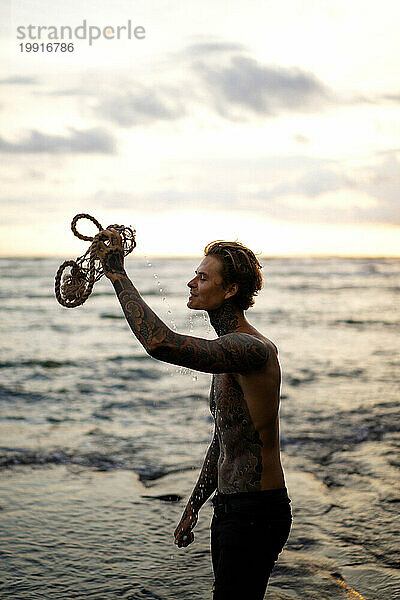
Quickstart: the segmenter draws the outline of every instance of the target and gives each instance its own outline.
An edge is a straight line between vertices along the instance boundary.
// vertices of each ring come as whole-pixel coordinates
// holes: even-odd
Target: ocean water
[[[2,309],[0,347],[0,598],[8,599],[160,599],[205,600],[211,598],[212,576],[209,546],[210,502],[201,509],[194,545],[179,550],[173,543],[173,533],[197,476],[213,430],[208,407],[209,376],[162,363],[148,357],[129,330],[109,282],[103,277],[84,306],[73,310],[61,307],[54,298],[53,281],[60,259],[1,259],[0,297]],[[399,316],[400,260],[387,258],[359,259],[329,258],[263,259],[265,286],[247,318],[279,347],[283,375],[281,415],[282,458],[293,507],[294,521],[291,536],[273,572],[266,597],[272,600],[337,600],[341,599],[390,600],[400,599],[399,373],[400,355]],[[187,283],[198,263],[192,259],[144,259],[131,255],[127,260],[128,273],[152,308],[172,327],[194,335],[215,337],[204,314],[186,309]]]

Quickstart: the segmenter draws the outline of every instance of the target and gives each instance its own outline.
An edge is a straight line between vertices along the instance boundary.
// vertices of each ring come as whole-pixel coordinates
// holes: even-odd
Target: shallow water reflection
[[[1,260],[0,294],[7,319],[0,321],[0,467],[1,573],[0,596],[12,600],[88,598],[99,599],[210,599],[212,580],[209,546],[210,503],[201,510],[195,544],[179,551],[173,543],[173,534],[211,437],[212,424],[207,404],[210,376],[192,373],[150,359],[132,337],[108,283],[103,279],[82,309],[65,310],[56,303],[52,289],[57,260]],[[398,393],[400,345],[398,307],[400,261],[389,259],[332,259],[264,259],[266,285],[248,318],[278,345],[283,372],[281,429],[283,455],[295,521],[289,541],[273,573],[267,597],[273,600],[345,599],[394,600],[399,589],[399,508],[398,475],[400,442]],[[159,279],[155,281],[146,263],[132,259],[133,277],[150,304],[169,323],[172,317],[178,330],[206,337],[214,337],[202,314],[190,314],[186,307],[186,285],[196,264],[189,260],[151,260]],[[158,280],[169,302],[163,301]],[[173,503],[153,496],[176,498]]]

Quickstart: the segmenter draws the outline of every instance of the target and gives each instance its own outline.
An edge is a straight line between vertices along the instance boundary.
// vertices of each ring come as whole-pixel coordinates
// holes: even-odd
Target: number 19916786
[[[64,42],[51,42],[45,43],[29,42],[19,43],[20,51],[23,52],[74,52],[74,45],[72,42],[68,43]]]

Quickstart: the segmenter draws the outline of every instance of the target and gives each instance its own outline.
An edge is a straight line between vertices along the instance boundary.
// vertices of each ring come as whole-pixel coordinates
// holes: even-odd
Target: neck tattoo
[[[227,299],[220,308],[213,310],[208,311],[209,316],[211,324],[219,336],[227,334],[235,331],[239,326],[239,319],[236,311],[234,306],[232,302]]]

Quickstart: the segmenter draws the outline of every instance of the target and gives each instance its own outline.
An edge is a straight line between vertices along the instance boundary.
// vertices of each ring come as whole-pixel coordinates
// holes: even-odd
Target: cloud
[[[94,128],[86,130],[77,130],[71,127],[68,135],[57,135],[45,134],[35,130],[28,132],[22,140],[17,142],[11,142],[0,137],[0,153],[6,153],[25,154],[42,153],[89,154],[93,153],[110,154],[114,153],[115,149],[115,144],[114,139],[109,133],[102,129],[98,128]]]
[[[337,191],[345,188],[349,188],[353,187],[345,174],[336,168],[327,166],[320,165],[318,168],[304,171],[299,175],[291,176],[289,172],[284,180],[277,185],[258,192],[257,197],[267,199],[278,199],[286,196],[295,195],[299,195],[303,197],[313,199],[323,194]]]
[[[299,133],[299,134],[294,135],[293,138],[296,143],[305,145],[310,143],[310,141],[309,137]]]
[[[34,85],[38,83],[38,80],[35,78],[27,76],[11,76],[13,77],[3,78],[5,79],[0,79],[0,85]]]
[[[400,93],[393,93],[391,94],[386,94],[382,96],[382,99],[397,103],[400,103]]]
[[[204,43],[194,43],[185,47],[180,53],[171,53],[166,57],[162,67],[153,76],[153,85],[144,80],[140,83],[128,77],[122,83],[118,76],[105,87],[101,78],[82,79],[77,83],[38,93],[50,96],[60,96],[81,97],[88,112],[124,128],[175,122],[185,118],[203,114],[204,108],[226,120],[253,120],[271,118],[284,114],[302,114],[322,111],[334,106],[350,106],[364,104],[372,101],[360,96],[351,95],[347,97],[332,90],[314,74],[296,66],[290,67],[260,62],[250,55],[243,44],[231,42],[209,41]],[[306,138],[300,137],[297,142],[304,143]]]
[[[67,96],[79,96],[83,97],[88,96],[98,96],[98,91],[82,86],[80,87],[76,87],[57,89],[48,91],[44,91],[36,92],[37,95],[54,96],[60,96],[58,97]]]
[[[224,119],[234,119],[242,117],[255,117],[274,116],[285,111],[306,112],[324,108],[333,102],[333,95],[324,84],[313,75],[298,68],[289,68],[262,65],[255,60],[242,55],[232,55],[240,46],[234,44],[211,43],[193,45],[188,48],[186,57],[189,61],[185,82],[179,86],[137,87],[133,85],[128,90],[99,98],[95,113],[123,127],[133,127],[163,121],[173,122],[195,113],[197,108],[206,105]],[[78,90],[71,89],[62,93],[76,94]]]
[[[260,212],[275,207],[278,212],[284,203],[280,200],[290,196],[304,197],[307,201],[317,198],[321,195],[341,189],[351,184],[335,165],[322,160],[299,156],[257,160],[213,160],[209,162],[202,160],[201,164],[191,160],[186,164],[180,163],[180,178],[163,186],[156,178],[153,189],[140,193],[121,189],[117,190],[99,189],[93,197],[94,205],[121,209],[133,207],[137,209],[156,212],[186,207],[206,209],[220,209],[227,206],[233,209]],[[192,183],[193,169],[198,173],[195,188]]]
[[[157,213],[164,211],[177,210],[184,208],[194,209],[199,208],[203,209],[208,208],[219,208],[228,202],[232,199],[232,195],[229,190],[223,191],[219,190],[214,192],[212,198],[204,189],[184,191],[171,187],[162,190],[143,192],[133,192],[122,189],[112,189],[114,190],[102,189],[98,190],[89,201],[93,207],[111,209],[134,209],[138,211]]]
[[[191,56],[196,57],[200,56],[221,54],[223,53],[242,52],[246,50],[244,45],[238,43],[220,42],[206,42],[204,43],[200,43],[189,45],[185,50],[185,56]]]
[[[398,197],[400,186],[400,150],[375,155],[368,164],[354,165],[350,162],[319,159],[312,161],[305,157],[293,157],[289,162],[285,156],[277,160],[282,164],[274,170],[273,163],[264,166],[264,185],[260,184],[254,189],[250,186],[241,193],[233,195],[230,205],[242,209],[262,212],[272,217],[289,221],[321,223],[376,223],[400,225],[400,205]]]
[[[343,161],[320,161],[309,168],[305,163],[303,169],[292,171],[285,169],[286,177],[275,185],[261,189],[246,198],[248,205],[259,211],[263,205],[265,211],[272,216],[290,221],[322,223],[380,223],[400,226],[400,205],[397,192],[400,188],[400,152],[395,150],[391,152],[376,155],[369,165],[354,166]]]
[[[93,196],[93,206],[123,209],[131,209],[133,205],[137,210],[157,213],[168,210],[178,210],[182,208],[200,209],[204,211],[222,210],[229,206],[230,211],[242,211],[289,222],[346,224],[355,223],[400,225],[400,205],[398,201],[398,190],[400,186],[400,163],[394,150],[392,153],[374,156],[369,165],[354,165],[345,161],[324,160],[300,155],[287,157],[279,156],[257,160],[212,160],[199,164],[194,161],[180,164],[180,178],[166,187],[155,180],[153,189],[138,194],[124,189],[100,190]],[[193,169],[198,173],[195,188],[192,181]]]
[[[286,111],[299,112],[306,112],[322,109],[333,102],[333,95],[323,83],[319,81],[317,77],[296,67],[292,68],[264,65],[252,58],[242,55],[232,56],[227,65],[207,63],[203,61],[197,63],[196,68],[218,113],[229,118],[233,116],[232,109],[240,109],[257,116],[272,116]]]
[[[400,149],[394,149],[389,151],[385,151],[377,155],[377,162],[357,170],[354,174],[353,182],[354,186],[362,192],[370,194],[379,202],[374,212],[374,216],[378,222],[390,223],[400,225],[400,203],[399,199],[400,179]]]
[[[79,106],[84,115],[104,120],[123,128],[146,126],[163,123],[174,123],[185,118],[202,117],[205,109],[223,119],[233,121],[261,120],[287,114],[299,114],[320,112],[334,106],[351,106],[376,102],[359,95],[345,95],[336,93],[315,75],[301,68],[263,63],[250,56],[245,46],[239,43],[215,41],[187,45],[180,53],[171,54],[166,57],[162,70],[157,71],[153,85],[127,78],[122,83],[118,75],[106,85],[101,78],[85,78],[52,90],[38,89],[33,93],[50,97],[54,96],[75,97],[81,100]],[[27,77],[16,77],[2,80],[0,82],[35,83],[35,79]],[[303,134],[295,137],[298,144],[305,144],[309,141]],[[390,101],[397,100],[394,94]]]
[[[183,100],[181,98],[182,93],[179,88],[172,88],[166,87],[157,89],[145,88],[138,90],[130,91],[126,91],[121,94],[108,96],[100,101],[96,109],[96,113],[114,122],[123,127],[127,127],[153,123],[159,121],[175,121],[185,116],[186,112]]]

